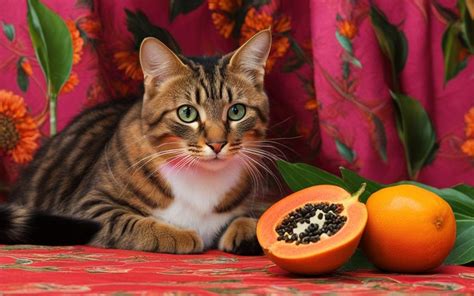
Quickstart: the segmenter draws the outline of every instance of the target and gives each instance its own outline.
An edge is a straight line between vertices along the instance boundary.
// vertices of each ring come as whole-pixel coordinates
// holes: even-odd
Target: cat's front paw
[[[262,249],[259,244],[256,237],[256,228],[257,220],[252,218],[244,217],[240,217],[231,222],[231,223],[225,231],[219,241],[219,249],[223,251],[240,255],[260,255],[263,253]]]
[[[157,230],[158,243],[157,252],[180,254],[199,253],[203,251],[204,244],[202,239],[195,231],[191,230],[180,229],[170,225],[161,225]]]

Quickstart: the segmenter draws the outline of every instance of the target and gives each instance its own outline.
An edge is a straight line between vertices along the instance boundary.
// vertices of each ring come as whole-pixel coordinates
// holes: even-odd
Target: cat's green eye
[[[178,113],[178,117],[184,122],[186,123],[190,123],[196,121],[198,117],[198,113],[196,109],[193,107],[189,105],[184,105],[180,107],[179,106],[177,113]]]
[[[246,109],[245,105],[241,104],[235,104],[230,107],[228,111],[228,116],[229,120],[235,121],[239,121],[240,120],[244,117],[246,113]]]

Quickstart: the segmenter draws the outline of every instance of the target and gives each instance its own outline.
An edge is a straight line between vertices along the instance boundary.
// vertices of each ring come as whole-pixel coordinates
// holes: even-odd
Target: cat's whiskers
[[[144,167],[144,166],[158,158],[168,155],[173,154],[179,152],[183,152],[184,148],[175,148],[177,149],[172,149],[156,152],[147,156],[144,157],[135,163],[133,164],[128,168],[127,167],[127,171],[142,162],[144,161],[146,162],[136,169],[136,171],[137,171]]]
[[[280,181],[280,180],[275,174],[264,162],[260,162],[254,159],[252,156],[265,159],[274,160],[279,159],[277,156],[273,155],[270,156],[270,153],[267,152],[262,150],[260,151],[254,149],[250,150],[248,148],[246,149],[242,149],[240,153],[245,157],[251,162],[262,169],[274,180],[276,185],[277,185],[280,192],[283,192],[283,187]]]
[[[242,148],[247,148],[258,149],[264,151],[266,152],[264,153],[271,153],[277,156],[281,159],[286,159],[286,155],[283,152],[283,151],[276,147],[270,144],[247,144]],[[271,152],[274,151],[275,151],[275,153]]]
[[[246,168],[248,175],[249,176],[250,176],[253,187],[252,190],[251,199],[249,203],[249,209],[251,212],[254,207],[256,200],[257,196],[261,196],[264,192],[265,188],[261,184],[262,181],[263,183],[263,176],[262,176],[257,168],[243,157],[239,154],[236,156],[239,158]]]
[[[158,167],[154,169],[151,173],[146,176],[145,177],[146,180],[148,180],[159,171],[160,167],[159,165]],[[167,160],[167,163],[169,160],[169,162],[174,160],[180,157],[185,156],[185,153],[181,153],[177,155],[176,155]],[[155,187],[154,186],[151,193],[152,197],[157,188]]]
[[[146,165],[150,162],[156,160],[156,159],[167,155],[171,155],[176,153],[177,152],[182,151],[183,148],[179,148],[175,149],[172,149],[161,151],[156,152],[152,154],[146,156],[130,166],[126,170],[127,172],[136,165],[144,160],[149,158],[149,160],[147,161],[139,167],[130,172],[130,178],[127,184],[129,184],[133,178],[136,174],[138,172]],[[126,191],[127,186],[123,186],[121,191],[119,195],[120,198]],[[157,170],[154,170],[154,171],[147,176],[146,176],[145,180],[149,180],[151,176],[155,174]],[[158,147],[163,146],[168,143],[164,143],[164,144],[158,146]],[[178,156],[180,155],[178,152]],[[154,188],[153,191],[155,190]]]
[[[192,161],[192,157],[191,155],[187,155],[177,164],[176,165],[174,174],[177,175],[178,175],[181,170],[186,167],[187,164],[191,161]]]
[[[275,154],[269,151],[256,148],[244,147],[241,149],[245,152],[249,152],[247,153],[272,161],[282,160],[282,158]]]
[[[299,153],[287,145],[284,144],[277,141],[278,140],[287,140],[301,138],[301,136],[297,136],[299,137],[278,138],[270,138],[262,140],[258,140],[248,141],[247,140],[246,145],[250,144],[251,145],[255,144],[258,145],[267,145],[271,146],[271,148],[275,149],[279,149],[278,148],[274,146],[278,146],[287,150],[295,154],[296,155]]]
[[[170,171],[170,174],[177,175],[182,168],[186,166],[188,162],[194,158],[192,155],[187,154],[183,153],[184,154],[180,156],[184,156],[183,158],[178,161],[178,162],[173,164]]]
[[[182,149],[184,148],[169,149],[165,150],[158,150],[161,148],[168,145],[174,145],[177,143],[170,142],[166,142],[168,143],[163,143],[154,148],[155,151],[156,149],[156,152],[151,154],[148,154],[144,157],[130,166],[127,170],[139,164],[139,163],[156,155],[156,153],[166,152],[171,150]]]
[[[108,172],[108,174],[112,176],[113,182],[118,185],[116,186],[122,187],[122,191],[125,187],[124,185],[119,183],[114,174],[110,165],[110,157],[109,153],[110,145],[111,141],[109,141],[104,148],[104,152],[105,160]],[[145,140],[147,136],[145,135],[140,138],[139,138],[135,141],[125,144],[125,146],[115,152],[112,156],[113,157],[114,157],[120,153],[130,145],[135,145]]]
[[[260,193],[261,185],[264,179],[264,177],[260,171],[253,163],[249,161],[250,157],[241,152],[238,153],[239,160],[240,158],[248,170],[248,172],[251,176],[256,187],[256,191]]]

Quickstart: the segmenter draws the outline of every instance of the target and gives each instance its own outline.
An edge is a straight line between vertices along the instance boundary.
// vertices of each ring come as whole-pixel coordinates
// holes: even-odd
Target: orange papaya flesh
[[[275,264],[288,271],[301,274],[321,274],[331,272],[342,266],[354,253],[358,245],[367,222],[367,211],[365,205],[359,202],[358,198],[365,188],[365,183],[362,189],[352,196],[342,188],[331,185],[319,185],[307,188],[292,194],[274,204],[260,218],[257,225],[257,238],[265,253]],[[319,208],[315,213],[321,212],[322,205],[333,205],[339,209],[339,213],[333,213],[328,217],[345,217],[342,227],[332,231],[320,235],[318,241],[302,243],[300,239],[296,241],[289,239],[293,236],[287,232],[283,235],[276,230],[282,230],[282,225],[287,225],[292,218],[289,214],[301,211],[307,204],[309,208]],[[300,218],[298,223],[293,222],[286,228],[297,233],[305,226],[319,223],[319,229],[324,230],[330,227],[331,220],[326,218],[321,226],[321,221],[316,221],[314,218],[304,222]],[[317,232],[311,231],[310,235],[316,236]],[[335,219],[340,222],[342,218]]]

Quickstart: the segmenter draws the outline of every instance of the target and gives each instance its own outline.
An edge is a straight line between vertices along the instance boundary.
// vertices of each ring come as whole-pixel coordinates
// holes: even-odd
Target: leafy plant
[[[26,92],[28,88],[29,84],[29,79],[27,74],[24,70],[22,66],[22,64],[25,58],[24,57],[20,57],[17,62],[17,82],[20,88],[23,92]]]
[[[169,3],[169,21],[171,22],[180,14],[186,14],[194,10],[198,7],[203,3],[203,0],[170,0]]]
[[[390,23],[384,13],[373,4],[372,3],[370,10],[370,15],[379,45],[383,53],[388,59],[390,61],[392,73],[392,89],[397,92],[401,91],[398,79],[398,75],[403,69],[405,65],[408,53],[408,44],[404,33],[401,31],[394,25]]]
[[[385,187],[401,184],[411,184],[422,187],[437,194],[448,202],[453,210],[456,218],[457,228],[457,236],[455,246],[446,260],[444,264],[466,264],[474,261],[474,187],[463,184],[458,185],[451,188],[438,189],[424,184],[412,181],[403,181],[388,185],[379,183],[366,179],[354,172],[345,168],[340,168],[341,177],[339,177],[310,165],[299,163],[291,163],[283,161],[278,161],[277,164],[279,171],[287,184],[294,192],[314,185],[329,184],[339,186],[351,192],[356,192],[362,183],[366,183],[366,190],[361,196],[360,201],[365,203],[371,194]],[[365,257],[362,252],[358,251],[342,269],[345,270],[351,270],[361,268],[369,268],[372,266]]]
[[[9,41],[13,41],[15,37],[15,29],[13,25],[12,24],[8,24],[3,22],[1,22],[3,31],[5,35]]]
[[[139,11],[134,12],[127,9],[125,9],[126,17],[126,23],[128,31],[132,33],[134,37],[134,41],[135,49],[138,50],[144,38],[151,36],[156,38],[160,40],[172,50],[176,53],[180,53],[181,50],[178,44],[172,36],[168,31],[158,26],[153,25],[148,18],[143,12]]]
[[[459,37],[461,30],[459,23],[451,23],[444,32],[442,40],[442,46],[444,58],[445,82],[446,82],[453,78],[462,70],[466,67],[467,63],[466,59],[460,59],[463,46]]]
[[[392,81],[391,94],[394,101],[396,124],[398,135],[404,147],[408,173],[411,179],[416,179],[420,170],[432,160],[437,150],[436,135],[431,120],[421,104],[415,99],[403,94],[398,75],[399,75],[405,66],[408,52],[408,46],[405,34],[394,25],[390,23],[382,11],[372,4],[370,14],[379,45],[383,53],[390,62]]]
[[[396,120],[398,134],[404,147],[408,171],[409,175],[411,179],[416,179],[418,174],[422,167],[428,163],[432,159],[434,154],[437,150],[436,137],[435,132],[428,115],[421,104],[416,100],[408,96],[401,94],[391,93],[395,102]]]
[[[448,25],[443,34],[442,45],[444,60],[444,73],[445,83],[453,78],[462,70],[467,66],[467,56],[470,54],[474,54],[474,21],[472,11],[474,8],[470,7],[469,1],[463,0],[458,0],[457,5],[459,14],[441,5],[435,1],[434,6],[441,16],[447,21]]]
[[[69,77],[72,65],[73,50],[71,37],[66,25],[60,16],[45,6],[38,0],[28,0],[27,3],[28,10],[27,17],[29,33],[36,55],[47,82],[47,94],[49,101],[50,123],[50,135],[56,135],[56,109],[58,94],[62,87]]]

